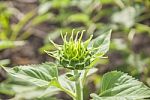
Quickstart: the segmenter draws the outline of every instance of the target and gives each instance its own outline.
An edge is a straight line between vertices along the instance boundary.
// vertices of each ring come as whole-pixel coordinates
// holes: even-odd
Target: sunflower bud
[[[59,59],[60,65],[61,65],[66,68],[74,70],[74,69],[81,70],[87,67],[88,65],[89,67],[90,62],[90,58],[91,56],[90,51],[87,50],[87,48],[81,40],[83,35],[84,29],[82,32],[79,38],[80,39],[76,39],[78,38],[79,31],[77,34],[74,40],[73,35],[73,31],[74,31],[73,29],[72,34],[69,41],[66,40],[67,35],[67,33],[63,39],[64,40],[64,44],[60,50],[59,51],[60,58]]]
[[[108,51],[109,47],[111,34],[111,30],[107,31],[107,32],[100,36],[99,36],[91,41],[91,40],[93,36],[92,34],[89,39],[83,42],[82,41],[82,37],[85,30],[82,31],[80,35],[81,36],[78,36],[80,32],[80,31],[77,32],[75,38],[74,35],[74,30],[73,28],[71,37],[67,41],[67,34],[63,36],[61,33],[64,44],[62,45],[55,44],[52,40],[51,42],[58,50],[50,52],[48,51],[46,51],[47,54],[57,59],[60,65],[66,68],[73,70],[81,70],[92,67],[92,62],[97,60],[98,58],[102,58],[103,55]]]
[[[90,42],[91,38],[92,40],[92,35],[89,40],[84,42],[81,41],[82,39],[83,34],[85,30],[82,31],[80,36],[78,36],[80,32],[80,31],[77,32],[75,38],[74,37],[74,28],[72,31],[72,34],[69,40],[67,42],[67,32],[65,36],[62,35],[63,43],[64,41],[63,45],[59,46],[53,42],[51,41],[58,50],[59,51],[51,52],[47,52],[49,55],[55,57],[59,62],[59,64],[65,68],[67,68],[73,70],[81,70],[89,66],[91,62],[90,60],[91,58],[91,54],[89,50],[87,48],[88,41]]]

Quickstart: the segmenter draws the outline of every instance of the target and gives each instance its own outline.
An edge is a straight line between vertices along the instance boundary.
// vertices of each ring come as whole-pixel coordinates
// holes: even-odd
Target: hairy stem
[[[83,100],[83,87],[81,81],[81,79],[79,78],[75,81],[76,91],[75,89],[76,95],[76,100]],[[74,70],[74,75],[77,75],[78,73],[78,71],[76,70]]]

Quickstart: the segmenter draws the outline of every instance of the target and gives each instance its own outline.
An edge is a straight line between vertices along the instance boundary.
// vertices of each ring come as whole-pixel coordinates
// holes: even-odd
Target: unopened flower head
[[[67,42],[67,32],[64,36],[62,35],[63,42],[65,42],[61,46],[56,44],[53,42],[52,42],[55,46],[56,48],[57,46],[58,50],[54,52],[49,52],[47,53],[54,57],[58,59],[60,65],[66,68],[74,70],[80,70],[84,69],[90,65],[91,61],[91,53],[87,48],[88,44],[92,38],[92,35],[87,41],[83,42],[82,43],[82,38],[85,30],[84,30],[81,32],[79,31],[77,32],[75,38],[74,35],[74,30],[73,28],[71,36]],[[82,33],[80,35],[79,37],[79,33]]]

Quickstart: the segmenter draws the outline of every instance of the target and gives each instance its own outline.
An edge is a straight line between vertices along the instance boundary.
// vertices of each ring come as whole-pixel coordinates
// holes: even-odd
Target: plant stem
[[[84,86],[88,72],[89,72],[89,69],[86,69],[84,73],[84,75],[82,81],[82,85]]]
[[[75,82],[76,91],[75,89],[76,94],[76,100],[83,100],[83,87],[81,81],[81,79],[79,78],[75,81]],[[74,75],[77,75],[78,73],[78,71],[76,70],[74,70]]]
[[[75,94],[70,91],[67,89],[63,87],[59,87],[60,89],[66,93],[73,98],[75,98]]]

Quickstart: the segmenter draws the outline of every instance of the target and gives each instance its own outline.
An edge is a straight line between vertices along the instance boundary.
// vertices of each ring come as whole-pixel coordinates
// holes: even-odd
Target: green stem
[[[82,81],[82,85],[84,86],[88,72],[89,72],[89,69],[86,69],[84,73],[84,75]]]
[[[67,89],[61,86],[60,88],[59,86],[60,89],[66,93],[73,98],[75,98],[76,97],[74,93],[73,93]]]
[[[81,79],[79,78],[75,81],[76,91],[75,89],[76,95],[76,100],[83,100],[83,87],[81,83]],[[76,70],[74,70],[74,75],[77,75],[78,73],[78,71]]]

